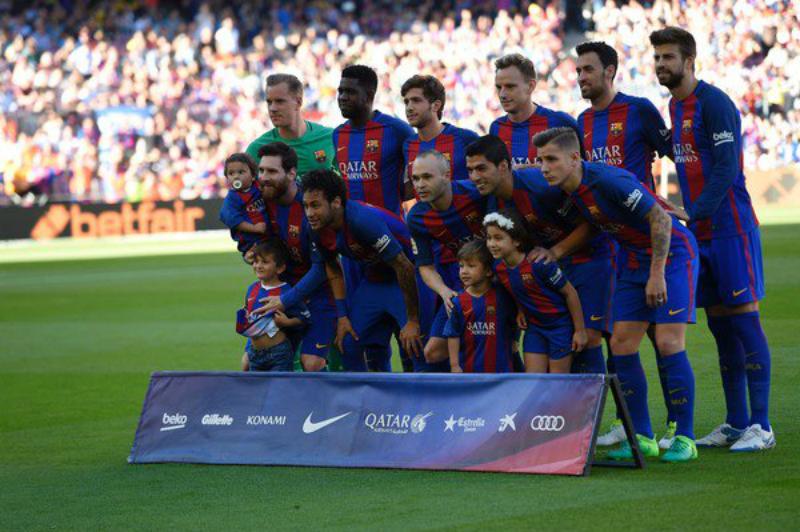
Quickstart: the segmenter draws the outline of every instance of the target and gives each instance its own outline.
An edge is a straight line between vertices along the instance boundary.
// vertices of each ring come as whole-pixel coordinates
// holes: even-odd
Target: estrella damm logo
[[[623,130],[623,126],[622,122],[613,122],[610,126],[610,133],[614,136],[618,136],[622,134]]]

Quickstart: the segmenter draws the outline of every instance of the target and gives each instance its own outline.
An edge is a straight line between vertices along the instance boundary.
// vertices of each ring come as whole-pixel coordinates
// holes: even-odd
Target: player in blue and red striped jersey
[[[514,371],[515,365],[513,358],[512,347],[518,333],[516,321],[516,303],[501,286],[493,285],[493,260],[482,238],[465,243],[458,252],[459,278],[465,289],[453,298],[453,307],[444,330],[447,341],[451,373],[506,373]]]
[[[573,372],[604,373],[605,367],[602,352],[603,334],[611,331],[611,307],[615,275],[612,260],[613,248],[605,235],[599,235],[587,246],[576,248],[571,243],[591,232],[589,224],[578,216],[576,210],[561,189],[549,185],[539,169],[533,168],[512,170],[508,152],[503,142],[494,136],[488,134],[469,146],[467,152],[471,177],[480,193],[488,197],[487,212],[493,212],[508,207],[514,207],[528,223],[536,244],[547,249],[548,259],[558,262],[578,292],[583,310],[588,339],[587,347],[573,358]]]
[[[288,307],[284,310],[275,310],[268,313],[258,312],[259,300],[268,297],[278,297],[290,286],[279,278],[287,266],[287,252],[280,241],[270,240],[256,245],[252,252],[253,270],[258,280],[247,288],[244,307],[237,313],[237,332],[248,337],[245,354],[242,359],[242,371],[293,371],[294,349],[288,337],[289,330],[307,325],[310,315],[303,302]]]
[[[532,61],[519,54],[509,54],[496,60],[495,85],[501,106],[507,115],[492,122],[489,133],[502,139],[511,155],[514,168],[535,166],[537,150],[532,141],[534,135],[549,128],[564,126],[577,130],[577,125],[574,119],[566,113],[553,110],[534,103],[532,97],[536,84],[536,72]]]
[[[571,371],[573,353],[582,351],[585,347],[587,339],[582,310],[578,294],[556,263],[534,262],[526,256],[533,246],[529,228],[520,214],[512,207],[488,214],[483,218],[487,236],[487,248],[495,259],[494,268],[499,281],[516,301],[519,311],[519,326],[526,329],[523,341],[525,371],[531,373],[567,373]]]
[[[625,94],[616,90],[613,83],[618,67],[618,57],[616,51],[604,42],[584,42],[576,47],[577,56],[576,69],[580,91],[583,98],[590,100],[591,106],[579,115],[577,121],[585,159],[625,169],[634,174],[648,189],[655,192],[652,164],[655,156],[670,156],[672,150],[670,132],[659,112],[650,100]]]
[[[577,46],[576,72],[582,96],[591,101],[591,107],[578,116],[578,126],[585,159],[625,169],[632,173],[651,191],[656,191],[652,170],[652,164],[655,156],[671,156],[671,135],[657,109],[649,100],[617,92],[613,83],[618,67],[618,56],[614,48],[603,42],[586,42]],[[659,441],[661,449],[668,449],[674,437],[675,425],[674,413],[669,401],[662,361],[656,349],[656,355],[660,382],[667,413],[666,433]],[[608,432],[598,437],[598,445],[613,445],[626,439],[621,421],[617,420]],[[614,373],[613,357],[608,356],[608,373]],[[655,349],[652,327],[647,333]],[[624,262],[624,257],[620,257],[618,263]]]
[[[372,109],[378,81],[375,71],[363,65],[350,65],[343,70],[338,92],[337,100],[342,116],[348,120],[334,130],[333,137],[337,167],[346,184],[348,199],[362,201],[401,214],[401,202],[407,198],[409,192],[403,183],[404,169],[403,143],[415,134],[410,126],[401,120]]]
[[[404,167],[403,144],[415,132],[402,120],[373,109],[373,105],[378,83],[377,75],[373,69],[362,65],[351,65],[343,69],[338,90],[337,101],[342,115],[347,121],[334,129],[333,140],[338,171],[345,181],[348,198],[368,203],[386,209],[399,215],[402,211],[402,202],[411,197],[410,185],[404,182]],[[353,294],[357,290],[363,271],[344,256],[342,261],[349,294]],[[375,353],[376,358],[385,358],[389,353]],[[404,369],[409,369],[404,359]]]
[[[450,164],[445,155],[430,149],[417,157],[412,168],[411,180],[419,200],[411,209],[406,219],[415,247],[415,263],[421,277],[426,286],[438,296],[430,309],[423,309],[421,322],[422,330],[428,337],[425,347],[425,357],[428,362],[438,362],[447,368],[447,342],[443,332],[448,314],[452,308],[452,300],[462,288],[458,273],[457,254],[460,246],[483,235],[482,219],[485,212],[485,200],[470,181],[451,181],[449,177]]]
[[[244,255],[256,244],[266,239],[268,233],[268,229],[264,212],[264,203],[258,187],[254,185],[257,174],[256,164],[246,153],[235,153],[226,159],[224,166],[224,174],[231,187],[223,202],[219,215],[220,219],[230,230],[231,238],[237,242],[237,249]]]
[[[391,367],[388,355],[378,360],[365,360],[364,353],[388,353],[389,338],[395,330],[400,329],[399,338],[403,348],[416,357],[422,357],[423,351],[420,335],[419,310],[416,276],[412,261],[411,240],[406,226],[400,217],[384,209],[358,201],[347,199],[344,181],[332,171],[316,170],[303,177],[303,203],[306,216],[313,233],[314,245],[325,261],[329,277],[338,277],[342,274],[337,258],[341,254],[364,266],[364,276],[352,296],[349,312],[352,322],[347,315],[346,303],[337,296],[337,312],[340,316],[337,328],[337,343],[343,351],[343,361],[346,370],[362,371],[366,369],[389,371]],[[372,346],[378,347],[379,351],[367,350]]]
[[[698,267],[697,245],[693,236],[674,216],[666,211],[669,207],[645,187],[630,172],[610,166],[582,161],[579,141],[573,130],[557,127],[537,135],[534,140],[538,147],[542,171],[548,181],[568,193],[583,216],[617,241],[626,252],[627,260],[620,270],[614,301],[614,322],[611,345],[616,368],[642,451],[647,456],[659,456],[659,447],[653,436],[647,402],[647,383],[637,351],[650,324],[654,322],[656,344],[663,358],[671,402],[675,409],[677,426],[675,439],[661,459],[670,462],[683,462],[697,458],[693,429],[694,395],[694,377],[686,352],[685,340],[687,323],[695,322],[695,291]],[[626,440],[621,448],[610,452],[609,457],[616,459],[631,457],[632,452]]]
[[[315,261],[311,251],[312,236],[310,226],[305,218],[302,201],[302,192],[296,181],[298,159],[295,151],[281,141],[260,146],[258,170],[260,185],[270,226],[270,233],[283,242],[289,254],[289,259],[283,277],[295,287],[281,294],[281,298],[265,299],[263,312],[290,307],[306,301],[311,315],[311,323],[300,344],[301,363],[304,371],[319,371],[325,369],[328,351],[336,332],[336,312],[331,288],[325,280],[324,266],[319,259]],[[343,298],[344,289],[341,285],[339,291]]]
[[[439,80],[429,75],[415,75],[402,84],[401,93],[405,107],[406,117],[410,125],[417,129],[417,133],[405,141],[403,148],[407,176],[411,176],[415,159],[420,154],[430,150],[434,150],[444,155],[450,164],[449,175],[451,180],[465,180],[469,177],[465,162],[465,147],[479,137],[476,133],[441,121],[446,98],[445,88]]]
[[[771,359],[768,343],[760,321],[758,301],[764,297],[764,282],[758,222],[745,186],[740,113],[729,97],[719,89],[695,78],[696,43],[691,34],[683,29],[669,27],[651,34],[658,80],[671,91],[670,109],[674,158],[689,225],[699,244],[701,269],[698,292],[698,305],[706,309],[709,327],[716,341],[728,418],[710,434],[697,441],[699,445],[730,447],[732,451],[756,451],[774,447],[775,437],[768,417]],[[748,389],[751,412],[748,418],[747,395]]]

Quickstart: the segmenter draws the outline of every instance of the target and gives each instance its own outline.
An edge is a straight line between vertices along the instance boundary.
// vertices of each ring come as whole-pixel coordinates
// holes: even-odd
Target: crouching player
[[[278,310],[265,314],[254,312],[259,306],[259,300],[266,297],[278,296],[291,286],[281,281],[279,277],[286,268],[287,253],[279,241],[268,241],[257,245],[252,252],[254,273],[258,279],[247,288],[244,307],[237,312],[237,332],[249,338],[242,361],[242,371],[293,371],[294,361],[294,349],[284,329],[303,327],[310,319],[310,312],[301,303],[284,311]]]
[[[224,162],[224,174],[231,188],[225,198],[219,215],[220,219],[230,230],[232,239],[236,241],[238,250],[244,255],[255,245],[265,239],[268,232],[264,208],[264,203],[258,187],[254,185],[257,174],[257,166],[251,157],[245,153],[234,153]]]
[[[473,240],[463,245],[457,255],[459,266],[459,276],[465,289],[452,299],[453,306],[448,320],[444,328],[444,335],[447,339],[451,373],[502,373],[513,372],[515,366],[512,351],[512,344],[518,333],[515,321],[516,304],[502,287],[493,286],[492,258],[483,240]]]
[[[578,294],[556,263],[531,262],[526,255],[532,248],[526,223],[516,210],[510,208],[486,215],[484,219],[487,235],[487,247],[495,259],[494,268],[501,283],[514,298],[520,309],[519,326],[527,329],[523,341],[524,360],[527,373],[570,373],[573,352],[581,352],[586,347],[587,337],[583,315]]]
[[[642,340],[650,324],[654,323],[657,349],[663,358],[670,401],[676,414],[676,438],[661,459],[668,462],[684,462],[697,458],[693,429],[694,397],[694,376],[685,348],[686,323],[695,321],[695,292],[698,268],[697,244],[691,233],[664,209],[669,206],[659,200],[629,172],[615,167],[581,161],[578,137],[570,128],[554,128],[536,135],[534,140],[545,179],[568,194],[583,217],[615,239],[626,253],[627,261],[620,269],[613,310],[614,320],[611,348],[616,369],[644,456],[659,456],[659,447],[653,436],[647,401],[647,383],[638,352]],[[627,440],[620,448],[609,453],[611,459],[625,459],[633,456]]]

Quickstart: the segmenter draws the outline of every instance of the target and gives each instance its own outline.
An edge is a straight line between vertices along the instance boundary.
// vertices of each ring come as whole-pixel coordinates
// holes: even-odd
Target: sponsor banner
[[[53,203],[40,207],[26,207],[10,206],[0,208],[0,240],[25,239],[41,240],[64,237],[81,238],[110,237],[225,229],[218,217],[223,199],[206,200],[187,200],[110,204]]]
[[[129,460],[133,463],[183,462],[189,463],[284,465],[462,470],[580,475],[588,472],[594,429],[600,418],[606,383],[604,375],[342,374],[198,372],[159,372],[152,375]]]

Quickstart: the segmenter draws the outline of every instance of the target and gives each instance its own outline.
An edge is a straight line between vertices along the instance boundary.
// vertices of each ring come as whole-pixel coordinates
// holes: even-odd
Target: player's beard
[[[593,100],[597,99],[603,95],[603,91],[602,87],[597,87],[590,85],[585,89],[581,88],[582,97],[587,100],[593,101]]]
[[[679,86],[682,82],[684,78],[684,74],[682,71],[678,72],[675,72],[665,69],[661,72],[669,75],[664,78],[659,77],[659,83],[669,89],[673,89]]]

